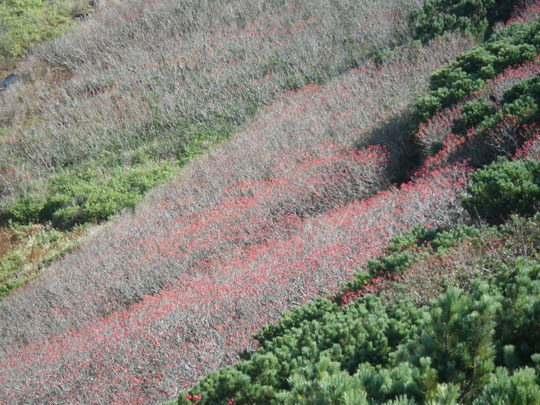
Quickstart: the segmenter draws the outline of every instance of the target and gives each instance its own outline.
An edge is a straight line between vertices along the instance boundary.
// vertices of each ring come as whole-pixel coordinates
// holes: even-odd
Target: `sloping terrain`
[[[427,286],[430,295],[417,301],[423,305],[438,296],[443,286],[427,276],[428,270],[403,272],[415,263],[407,263],[394,272],[375,274],[370,260],[380,257],[389,241],[422,225],[428,232],[454,229],[460,224],[483,218],[477,204],[462,202],[462,196],[470,192],[470,174],[502,155],[520,159],[539,155],[538,26],[536,2],[516,9],[507,27],[499,27],[482,42],[480,37],[456,33],[412,43],[409,13],[420,5],[414,2],[378,3],[357,7],[347,1],[325,4],[240,3],[232,1],[204,10],[165,2],[114,8],[123,18],[113,25],[115,13],[101,14],[80,29],[92,39],[83,45],[73,32],[37,50],[34,55],[67,74],[59,85],[44,82],[18,87],[37,96],[19,116],[8,111],[16,93],[9,93],[2,110],[7,131],[0,152],[9,166],[2,171],[4,215],[14,221],[69,229],[76,224],[106,219],[122,208],[135,206],[101,227],[72,253],[56,261],[33,280],[0,301],[0,403],[157,403],[176,397],[183,388],[195,387],[178,401],[230,403],[325,401],[325,395],[314,388],[312,397],[305,392],[306,370],[296,370],[295,380],[283,380],[258,394],[229,368],[195,382],[212,370],[251,356],[264,339],[253,340],[253,333],[293,328],[286,319],[274,329],[264,327],[279,321],[282,312],[308,303],[321,294],[333,295],[336,302],[359,308],[365,293],[378,292],[392,303],[422,293],[414,284]],[[427,399],[416,391],[391,390],[379,398],[364,387],[357,386],[357,399],[392,400],[405,393],[417,400]],[[458,384],[450,389],[460,401],[473,397]],[[274,369],[262,361],[249,376],[266,387],[265,377],[257,377],[257,367]],[[398,289],[387,275],[399,276],[410,295]],[[422,326],[412,319],[408,336],[412,338]],[[448,279],[467,288],[457,270]],[[142,199],[142,192],[172,176]],[[141,173],[158,173],[157,178],[140,180]],[[156,41],[178,38],[156,49]],[[101,199],[84,198],[102,189]],[[158,24],[164,13],[173,10],[170,18]],[[104,72],[90,68],[99,60]],[[97,34],[95,25],[108,28]],[[172,17],[183,15],[181,25]]]
[[[451,40],[412,54],[406,53],[381,68],[371,67],[354,71],[326,86],[313,86],[292,93],[266,111],[250,127],[188,167],[179,178],[152,195],[135,213],[121,218],[78,251],[57,263],[39,280],[3,301],[2,347],[6,354],[5,376],[16,384],[19,395],[27,391],[41,400],[78,401],[102,398],[116,402],[126,394],[130,400],[168,398],[181,381],[192,381],[203,371],[235,359],[237,351],[251,346],[250,334],[291,306],[300,304],[319,293],[337,288],[358,265],[373,257],[391,236],[431,217],[434,223],[450,225],[459,213],[453,213],[451,207],[464,184],[458,182],[466,169],[460,168],[435,173],[400,190],[394,189],[360,203],[345,204],[355,199],[368,197],[387,185],[386,152],[379,147],[350,148],[370,140],[370,134],[384,134],[385,111],[374,111],[374,95],[386,91],[387,113],[399,114],[415,99],[418,87],[425,86],[429,72],[447,60],[450,51],[467,42]],[[144,368],[147,377],[135,384],[131,377]],[[21,376],[36,373],[27,386],[20,384]],[[411,87],[399,86],[408,73]],[[100,388],[83,385],[83,381],[94,381]],[[436,178],[440,185],[437,189],[428,187]],[[59,378],[66,389],[54,388]],[[339,126],[333,125],[335,117],[340,115]],[[16,388],[5,379],[3,386]],[[395,127],[385,129],[389,137]]]
[[[113,4],[101,9],[75,30],[36,50],[19,69],[24,80],[0,96],[0,222],[26,226],[38,223],[68,234],[76,228],[108,219],[123,209],[134,208],[145,192],[174,175],[187,162],[222,140],[227,139],[259,111],[277,100],[284,91],[296,90],[307,84],[321,84],[374,58],[382,59],[409,31],[407,15],[419,5],[417,0],[396,0],[396,4],[343,2],[329,3],[228,1],[218,3],[203,1],[184,2],[180,5],[173,1],[151,2],[134,1],[128,4]],[[38,258],[31,265],[2,263],[2,283],[22,284],[43,268]]]

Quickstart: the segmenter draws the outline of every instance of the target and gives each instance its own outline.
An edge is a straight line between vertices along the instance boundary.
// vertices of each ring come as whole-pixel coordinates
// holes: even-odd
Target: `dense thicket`
[[[186,167],[182,174],[136,208],[134,213],[126,214],[91,238],[85,246],[47,269],[38,280],[15,292],[1,303],[1,394],[11,402],[102,402],[125,403],[160,401],[175,396],[182,384],[189,384],[208,372],[212,365],[225,365],[238,358],[238,351],[252,347],[251,334],[266,323],[275,321],[283,310],[297,306],[321,292],[339,289],[339,284],[369,259],[374,258],[392,236],[419,223],[448,226],[463,219],[458,197],[464,191],[468,168],[462,164],[440,170],[398,188],[388,185],[386,167],[388,155],[382,146],[365,146],[374,140],[389,139],[398,151],[409,119],[404,113],[426,85],[429,73],[471,46],[468,40],[453,36],[420,48],[400,49],[378,64],[371,61],[326,85],[312,85],[280,95],[280,100],[264,110],[245,129]]]
[[[461,55],[452,64],[440,69],[430,77],[431,94],[420,99],[415,107],[415,113],[419,120],[425,120],[433,116],[435,112],[451,106],[484,87],[488,81],[505,70],[509,66],[521,64],[536,58],[540,49],[540,21],[536,21],[530,24],[524,23],[516,23],[509,26],[499,33],[491,37],[488,41]]]
[[[443,0],[426,0],[422,8],[412,14],[415,34],[415,38],[424,42],[438,37],[449,31],[455,30],[483,37],[490,26],[496,21],[503,21],[507,16],[509,12],[516,2],[513,0],[463,0],[459,1]]]
[[[261,346],[257,351],[245,354],[244,361],[213,373],[199,381],[188,393],[180,395],[178,403],[355,403],[535,403],[540,401],[538,367],[540,346],[536,333],[528,334],[527,330],[540,328],[540,312],[538,244],[540,235],[537,216],[527,222],[523,220],[501,228],[459,227],[451,232],[420,226],[394,240],[377,260],[372,260],[335,296],[318,300],[283,316],[278,324],[269,326],[255,336]],[[532,24],[513,24],[486,43],[458,57],[454,63],[437,71],[431,78],[432,94],[420,100],[415,107],[422,135],[427,134],[427,128],[448,131],[444,142],[431,152],[419,174],[468,158],[479,167],[503,152],[512,157],[523,143],[538,136],[538,67],[534,60],[538,54],[537,21]],[[538,162],[502,158],[472,175],[464,205],[472,217],[477,216],[492,223],[502,223],[513,212],[531,216],[538,208]],[[527,233],[513,239],[511,227],[523,226]],[[424,110],[426,100],[437,101],[438,107]],[[402,283],[409,292],[394,286]]]
[[[233,0],[216,3],[203,0],[185,2],[132,0],[128,3],[102,2],[98,11],[71,32],[37,49],[19,68],[23,80],[0,96],[0,225],[14,235],[21,235],[16,251],[0,259],[0,284],[18,286],[38,274],[50,259],[64,254],[67,250],[63,241],[72,237],[78,239],[80,229],[110,218],[124,209],[131,209],[150,189],[177,174],[186,163],[232,135],[265,107],[301,86],[321,84],[353,68],[361,68],[359,81],[368,89],[363,96],[367,108],[342,107],[354,110],[351,120],[333,120],[342,132],[363,132],[374,114],[397,115],[425,84],[425,74],[434,68],[426,66],[424,50],[410,49],[377,61],[385,80],[391,73],[383,66],[391,64],[396,71],[405,68],[397,65],[404,53],[417,55],[421,69],[411,70],[411,86],[379,92],[382,84],[373,74],[375,56],[390,50],[408,35],[408,14],[419,5],[419,0],[396,0],[396,4],[371,2],[360,5],[356,2],[320,3]],[[454,40],[447,41],[448,46],[436,63],[448,63],[460,50],[469,48],[471,40]],[[382,94],[402,94],[401,89],[411,89],[410,96],[399,98],[400,108]],[[48,2],[36,1],[24,3],[29,6]],[[365,145],[365,135],[355,139]],[[31,229],[40,229],[38,238]],[[55,233],[59,230],[64,233],[60,239]],[[19,229],[28,229],[24,236]]]
[[[540,161],[525,160],[510,161],[502,156],[495,162],[476,172],[471,176],[473,183],[469,188],[470,196],[465,198],[463,202],[464,206],[473,217],[479,217],[492,224],[503,222],[511,213],[518,213],[522,215],[532,215],[538,210],[540,201]]]
[[[107,182],[124,181],[136,171],[144,182],[145,177],[164,180],[150,173],[165,160],[177,167],[224,139],[228,138],[260,110],[275,101],[285,91],[295,90],[310,83],[321,84],[393,48],[409,35],[408,15],[419,4],[419,0],[397,0],[393,3],[320,2],[308,4],[298,1],[289,4],[281,1],[249,2],[234,0],[214,4],[204,0],[196,0],[178,5],[175,1],[149,2],[133,0],[129,5],[112,4],[99,10],[88,23],[79,25],[75,30],[37,50],[23,73],[29,77],[15,91],[7,92],[0,100],[0,210],[5,214],[20,197],[31,197],[32,201],[56,198],[58,193],[54,185],[60,180],[75,190],[89,168],[98,169],[100,180],[91,182],[88,187],[101,189],[118,202],[115,210],[105,209],[92,198],[73,198],[60,195],[62,212],[54,218],[54,210],[45,209],[39,215],[13,216],[13,220],[55,221],[57,225],[96,221],[131,205],[140,193],[140,188],[124,188],[125,201],[107,191]],[[52,85],[38,76],[43,69],[63,79]],[[15,94],[24,94],[24,102]]]
[[[435,256],[444,261],[447,249],[454,251],[462,249],[469,239],[479,246],[485,245],[483,263],[489,268],[490,276],[470,282],[465,290],[453,287],[427,305],[417,306],[406,300],[398,300],[391,305],[371,294],[365,294],[349,305],[340,306],[328,299],[321,299],[285,315],[278,325],[268,327],[256,336],[261,346],[258,350],[234,366],[217,371],[199,381],[190,391],[188,397],[202,404],[249,403],[349,403],[427,403],[511,403],[534,404],[540,400],[539,378],[537,365],[540,360],[540,288],[539,279],[540,263],[534,252],[528,257],[503,258],[501,246],[486,249],[495,234],[500,240],[509,237],[509,229],[462,230],[456,233],[427,232],[419,228],[390,244],[388,253],[369,266],[372,271],[396,260],[396,252],[420,246],[424,248],[422,261],[428,261]],[[540,231],[537,218],[528,223],[529,236],[538,246]],[[390,264],[385,270],[399,272],[411,266],[396,267]],[[179,398],[179,404],[190,403],[185,394]],[[377,270],[369,278],[383,277]]]
[[[174,173],[179,166],[222,139],[232,137],[183,168],[179,176],[90,237],[88,243],[0,302],[0,396],[13,403],[137,403],[162,401],[195,384],[179,402],[310,403],[347,402],[535,402],[538,395],[537,360],[539,218],[517,219],[501,229],[458,226],[471,220],[461,196],[475,197],[474,185],[504,179],[506,168],[469,183],[470,173],[502,154],[511,158],[540,155],[537,109],[537,22],[511,24],[492,41],[432,75],[432,92],[442,106],[426,116],[410,108],[427,87],[429,74],[471,48],[475,38],[451,33],[426,44],[402,45],[410,39],[409,13],[419,1],[369,2],[203,0],[150,2],[134,0],[134,8],[116,7],[111,15],[97,14],[83,36],[68,34],[34,54],[67,77],[52,95],[43,83],[18,88],[36,95],[20,115],[9,115],[14,93],[7,93],[0,111],[2,142],[0,149],[2,206],[7,218],[24,223],[40,221],[60,227],[107,218],[122,207],[135,205],[145,191]],[[238,362],[241,351],[256,349],[253,332],[261,347],[258,352],[243,352],[242,361],[196,382],[214,368]],[[414,147],[422,148],[418,161],[403,163]],[[0,260],[0,282],[7,280],[4,262]],[[24,281],[5,283],[1,294]],[[321,294],[336,294],[303,306]],[[277,322],[282,311],[300,307]],[[413,144],[406,136],[418,125]],[[489,195],[495,205],[506,195]]]
[[[366,57],[382,60],[394,46],[408,40],[409,32],[402,19],[391,32],[384,32],[385,39],[358,38],[357,28],[365,34],[364,26],[371,25],[377,17],[360,26],[348,18],[335,26],[336,35],[326,36],[332,42],[320,49],[333,50],[335,56],[316,55],[316,50],[305,50],[311,57],[290,60],[257,51],[262,60],[248,62],[239,57],[237,49],[227,44],[209,42],[214,50],[193,66],[170,70],[172,55],[160,57],[158,62],[135,67],[136,74],[128,76],[128,82],[119,86],[110,74],[106,77],[99,75],[83,84],[68,82],[59,98],[47,94],[47,103],[56,105],[53,111],[42,111],[32,128],[7,126],[0,131],[8,141],[0,145],[0,155],[6,163],[0,166],[0,219],[9,219],[22,224],[51,221],[58,228],[69,228],[73,225],[106,219],[122,209],[132,207],[147,187],[123,186],[115,192],[111,190],[110,184],[137,182],[154,185],[168,177],[160,175],[162,159],[167,158],[173,166],[190,159],[211,144],[229,137],[234,130],[258,109],[270,102],[281,89],[294,89],[311,82],[319,83],[359,64]],[[480,32],[489,20],[513,3],[492,1],[462,1],[458,5],[444,1],[430,1],[415,13],[411,29],[424,38],[428,30],[430,39],[458,28]],[[423,119],[482,86],[471,66],[462,69],[471,77],[462,77],[461,64],[445,79],[443,70],[432,81],[433,95],[417,103],[416,114]],[[480,74],[482,80],[488,80],[506,66],[521,62],[538,54],[532,47],[520,46],[516,49],[499,49],[495,43],[488,51],[499,56],[493,66],[476,54],[462,57],[486,68]],[[153,18],[145,5],[127,19],[119,19],[118,26],[132,31],[138,26],[140,32],[127,38],[130,46],[146,48],[146,43],[133,41],[143,31],[154,34],[163,41],[170,41],[169,32],[147,27],[147,18]],[[75,73],[94,57],[95,46],[87,41],[77,52],[89,54],[81,59],[65,52],[64,46],[49,48],[50,54],[41,56],[54,65],[67,65]],[[200,85],[204,87],[214,82],[225,89],[230,83],[245,83],[217,108],[220,90],[202,97],[214,100],[186,109],[177,107],[195,94],[201,99]],[[198,12],[183,21],[184,29],[176,33],[189,44],[209,21]],[[239,5],[233,2],[227,10],[219,10],[211,20],[222,21],[225,27],[244,26],[229,16]],[[229,63],[245,63],[259,67],[249,72],[220,74],[216,77],[216,65],[221,72]],[[77,114],[95,109],[96,101],[104,107],[99,120],[94,113],[87,123],[70,111],[76,105]],[[174,80],[186,81],[190,90],[179,99],[172,89]],[[531,41],[525,34],[514,33],[500,38],[506,44]],[[95,16],[95,24],[110,24],[108,13],[116,11],[112,7]],[[244,29],[235,36],[230,31],[221,33],[231,43],[247,32],[251,41],[252,31]],[[282,33],[268,27],[262,31],[277,36],[271,41],[280,46]],[[98,166],[99,180],[88,176],[89,166]],[[107,129],[93,128],[95,119],[112,125]],[[55,185],[63,181],[72,192],[59,192]],[[108,40],[113,42],[126,35],[117,29]],[[141,80],[151,79],[148,85],[136,89],[131,85]],[[336,13],[350,13],[349,5],[336,7]],[[271,14],[280,9],[278,4],[263,7]],[[138,117],[134,126],[125,122],[126,116]],[[155,69],[159,72],[151,78],[143,71]],[[253,82],[268,82],[264,89],[254,86]],[[11,124],[17,123],[19,112],[10,116]],[[94,190],[87,195],[77,192],[83,188]],[[255,46],[265,47],[265,41],[259,38]],[[386,18],[394,21],[397,17],[388,12]],[[289,20],[276,22],[287,28]],[[171,105],[155,108],[165,100]],[[45,200],[55,200],[53,204],[45,207]],[[111,204],[102,204],[105,199],[116,201]],[[334,41],[334,36],[343,37],[340,43]],[[441,15],[446,22],[438,28]],[[145,96],[133,98],[133,91]],[[253,13],[261,12],[254,4]],[[192,59],[200,59],[195,51]],[[312,64],[316,60],[329,62]],[[83,155],[87,163],[81,164]],[[92,143],[83,137],[93,138]],[[113,69],[119,68],[112,62]]]

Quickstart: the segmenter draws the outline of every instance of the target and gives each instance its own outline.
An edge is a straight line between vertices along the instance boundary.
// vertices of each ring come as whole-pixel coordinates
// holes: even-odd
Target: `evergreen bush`
[[[368,294],[348,305],[341,306],[322,299],[286,314],[280,323],[267,327],[259,337],[260,347],[256,352],[246,355],[245,360],[201,379],[188,393],[180,396],[178,404],[256,404],[275,403],[286,404],[465,403],[469,404],[506,403],[533,404],[540,402],[539,378],[537,365],[540,360],[540,287],[538,281],[540,264],[534,260],[518,258],[512,267],[502,260],[489,264],[498,270],[486,279],[473,281],[468,291],[453,287],[428,305],[417,307],[404,299],[389,307],[382,299]],[[477,229],[464,227],[452,232],[441,232],[428,236],[436,246],[435,250],[441,252],[464,237],[488,237],[489,232],[483,234]],[[400,238],[401,248],[416,244],[427,233],[418,228]]]
[[[134,168],[127,170],[117,169],[109,179],[103,179],[101,173],[93,169],[89,169],[74,176],[69,174],[56,176],[49,181],[48,190],[45,195],[33,194],[18,200],[7,210],[5,215],[16,223],[22,224],[51,222],[54,226],[60,229],[70,228],[75,225],[104,220],[110,217],[122,209],[134,207],[145,192],[160,183],[170,178],[174,170],[170,164],[165,163],[151,168]]]
[[[424,42],[434,39],[442,35],[448,31],[457,31],[483,37],[490,25],[499,17],[506,14],[516,1],[500,0],[462,0],[458,1],[442,0],[427,0],[422,7],[412,15],[413,26],[415,34],[415,38]]]
[[[512,213],[517,213],[523,215],[531,215],[536,212],[540,198],[540,162],[529,161],[510,161],[506,158],[501,157],[496,161],[471,175],[472,183],[468,188],[469,196],[463,198],[463,205],[472,217],[485,219],[490,224],[502,223]]]
[[[453,63],[440,69],[430,77],[431,94],[419,99],[415,107],[414,114],[419,122],[424,121],[431,117],[439,110],[451,106],[484,87],[487,81],[503,71],[507,67],[535,59],[540,49],[540,18],[531,24],[521,23],[512,24],[486,42],[459,56]]]

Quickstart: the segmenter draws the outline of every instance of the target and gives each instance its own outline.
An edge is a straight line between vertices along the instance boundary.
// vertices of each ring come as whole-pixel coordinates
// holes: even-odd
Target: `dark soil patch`
[[[18,240],[14,232],[10,229],[6,227],[0,227],[0,259],[4,257],[12,248],[14,248],[18,241]]]

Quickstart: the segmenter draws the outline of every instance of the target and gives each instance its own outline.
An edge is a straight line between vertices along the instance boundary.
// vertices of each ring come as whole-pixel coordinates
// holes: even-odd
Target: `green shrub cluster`
[[[517,124],[525,124],[535,122],[540,122],[540,73],[529,80],[520,82],[504,93],[502,109],[493,114],[484,118],[480,125],[480,129],[487,130],[485,129],[494,128],[506,117],[511,117],[515,120]]]
[[[98,170],[89,169],[74,176],[69,174],[59,175],[49,180],[47,194],[32,194],[16,201],[11,207],[7,209],[5,215],[14,222],[22,224],[51,222],[53,226],[64,229],[80,224],[107,219],[122,209],[134,207],[142,197],[143,193],[171,177],[175,169],[168,163],[164,163],[158,166],[150,168],[141,167],[124,170],[118,169],[106,180]]]
[[[481,218],[492,224],[501,223],[512,213],[517,213],[523,215],[532,215],[537,211],[540,200],[540,161],[524,160],[511,161],[501,156],[497,161],[476,172],[471,176],[472,182],[468,189],[469,196],[463,198],[463,205],[472,216]]]
[[[507,67],[535,59],[540,49],[540,19],[532,23],[514,23],[493,37],[488,41],[459,56],[453,63],[440,69],[430,77],[430,95],[420,98],[415,107],[415,115],[419,121],[423,121],[433,116],[437,111],[450,106],[479,90],[492,78],[503,71]]]
[[[510,89],[505,92],[500,106],[492,103],[486,99],[482,98],[466,103],[461,109],[462,118],[455,121],[452,128],[453,133],[465,134],[470,128],[478,128],[479,132],[485,134],[487,129],[493,129],[506,118],[511,117],[515,124],[520,125],[527,124],[539,121],[540,101],[540,74],[538,74],[531,79],[523,81],[517,83]]]
[[[200,380],[190,391],[190,395],[201,396],[200,404],[226,404],[231,398],[238,404],[279,404],[468,403],[479,404],[502,403],[536,404],[540,401],[538,366],[540,362],[540,286],[538,282],[540,263],[530,259],[518,258],[511,267],[499,262],[497,272],[486,279],[473,281],[469,291],[451,288],[428,306],[417,307],[405,300],[389,307],[379,298],[368,295],[344,307],[323,298],[285,315],[279,325],[268,328],[258,337],[260,348],[233,367],[223,368]],[[454,238],[447,234],[441,241],[441,249]],[[183,393],[179,399],[178,404],[190,404]]]
[[[486,99],[479,99],[466,104],[461,108],[462,118],[455,121],[452,130],[454,133],[465,134],[470,129],[476,127],[483,122],[486,117],[494,115],[497,110],[495,106]]]
[[[444,231],[440,229],[427,229],[424,225],[419,225],[408,232],[402,235],[395,237],[386,249],[384,254],[376,260],[370,260],[365,271],[355,273],[354,279],[343,288],[343,292],[334,298],[339,302],[345,293],[360,290],[376,277],[382,277],[386,278],[398,275],[415,263],[420,260],[435,254],[443,254],[452,246],[459,242],[466,240],[472,240],[478,237],[480,232],[478,228],[460,225],[457,229],[449,231]]]
[[[35,44],[56,36],[64,32],[73,24],[72,14],[77,10],[90,9],[88,3],[77,0],[64,0],[60,1],[42,0],[3,0],[0,4],[0,57],[7,58],[19,58]]]
[[[458,31],[479,36],[483,36],[487,29],[497,16],[512,7],[515,1],[487,0],[462,0],[458,1],[446,0],[426,0],[422,8],[413,13],[412,18],[415,39],[425,42],[438,37],[449,31]]]
[[[24,285],[25,281],[9,281],[5,283],[0,285],[0,299],[10,294],[11,291],[21,286],[22,285]]]

